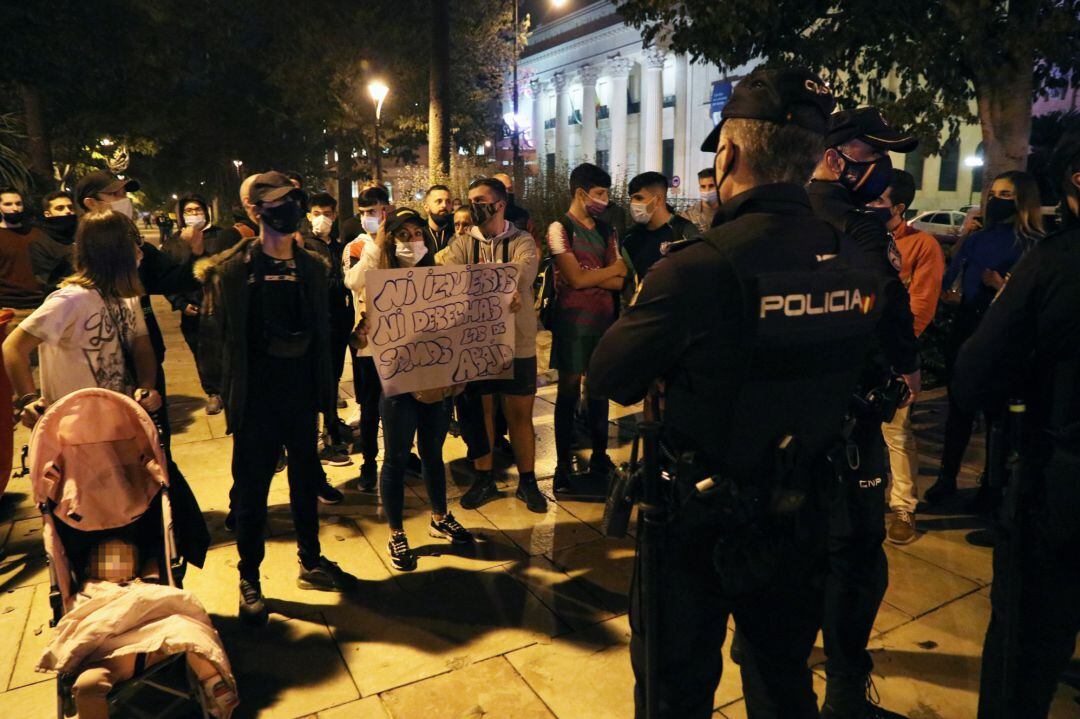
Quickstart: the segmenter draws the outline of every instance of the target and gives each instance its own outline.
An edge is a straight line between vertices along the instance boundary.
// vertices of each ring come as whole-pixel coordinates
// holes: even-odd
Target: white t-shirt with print
[[[39,348],[42,398],[49,404],[78,389],[98,387],[130,394],[136,389],[125,381],[125,365],[123,351],[115,326],[117,322],[121,325],[124,340],[130,349],[135,338],[148,335],[138,297],[111,301],[108,308],[98,291],[70,284],[50,294],[41,306],[19,325],[26,332],[43,341]]]

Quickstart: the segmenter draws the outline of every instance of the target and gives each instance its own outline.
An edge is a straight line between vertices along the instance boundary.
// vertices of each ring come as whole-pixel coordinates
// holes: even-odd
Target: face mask
[[[14,226],[21,225],[26,215],[25,211],[16,211],[18,212],[2,213],[2,216],[5,223],[10,226]]]
[[[701,194],[701,201],[707,204],[716,204],[718,200],[718,194],[717,190],[714,190],[702,193]]]
[[[377,216],[369,215],[364,215],[361,219],[361,223],[364,230],[369,236],[375,236],[381,223],[381,219]]]
[[[497,213],[496,203],[481,203],[475,202],[470,204],[470,214],[474,225],[478,226],[482,226]]]
[[[1017,209],[1015,200],[1006,199],[995,197],[988,198],[985,212],[988,223],[993,224],[1001,223],[1010,220],[1016,213]]]
[[[405,243],[397,243],[395,250],[395,254],[399,262],[405,266],[414,266],[427,254],[427,247],[425,241],[412,241]]]
[[[313,218],[311,222],[313,234],[317,236],[324,237],[329,235],[333,226],[333,221],[328,216],[320,215]]]
[[[275,207],[267,207],[261,208],[259,214],[262,222],[276,232],[282,234],[290,234],[298,230],[303,211],[299,203],[291,200]]]
[[[78,219],[76,215],[64,215],[44,218],[43,225],[47,232],[56,239],[63,242],[69,242],[73,241],[75,231],[77,227]]]
[[[134,215],[134,210],[132,200],[126,196],[124,199],[114,201],[108,204],[110,209],[132,219]]]
[[[452,220],[452,213],[438,214],[430,214],[430,216],[433,222],[441,229],[446,227]]]
[[[651,218],[653,211],[649,209],[649,203],[640,203],[630,202],[630,212],[632,220],[636,223],[641,224],[647,224]]]
[[[882,222],[881,223],[887,227],[892,219],[892,208],[888,206],[883,207],[875,206],[866,206],[865,209]]]
[[[877,160],[865,162],[855,161],[840,151],[836,150],[845,163],[845,168],[841,171],[839,182],[853,193],[856,200],[862,205],[871,202],[881,196],[888,186],[892,176],[892,167],[891,160],[887,155]]]
[[[588,214],[593,217],[598,217],[603,213],[609,203],[605,201],[600,201],[586,195],[585,208]]]
[[[189,227],[195,230],[200,230],[205,227],[207,222],[205,214],[197,214],[193,215],[184,215],[185,227]]]

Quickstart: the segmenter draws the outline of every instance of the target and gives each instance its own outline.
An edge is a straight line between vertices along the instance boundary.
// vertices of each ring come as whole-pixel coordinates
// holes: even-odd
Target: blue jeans
[[[383,396],[379,402],[383,426],[385,454],[380,476],[380,495],[391,529],[397,531],[403,529],[404,479],[408,459],[415,436],[422,465],[422,472],[433,514],[446,514],[446,482],[442,451],[450,420],[450,400],[445,400],[430,404],[418,401],[409,393],[390,397]]]

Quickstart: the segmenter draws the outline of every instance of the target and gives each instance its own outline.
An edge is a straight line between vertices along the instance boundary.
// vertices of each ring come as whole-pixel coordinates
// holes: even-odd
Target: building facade
[[[677,202],[697,199],[696,172],[712,165],[713,156],[698,149],[716,122],[734,84],[753,68],[749,64],[724,75],[713,65],[655,47],[643,48],[640,31],[623,23],[612,2],[600,0],[538,26],[519,62],[519,109],[516,117],[527,171],[532,174],[562,171],[589,160],[611,172],[617,186],[642,171],[661,171],[672,180],[672,196]],[[893,155],[894,165],[912,171],[918,184],[917,210],[955,209],[977,202],[982,180],[981,131],[977,125],[965,125],[938,155]],[[1036,112],[1077,107],[1075,91],[1037,103]],[[509,97],[504,104],[508,133],[515,119]],[[500,143],[500,155],[508,164],[510,141]]]

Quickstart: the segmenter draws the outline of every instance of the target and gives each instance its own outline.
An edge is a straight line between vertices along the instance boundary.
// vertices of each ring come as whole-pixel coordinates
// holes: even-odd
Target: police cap
[[[306,197],[304,192],[294,185],[286,174],[276,171],[268,171],[255,176],[250,186],[249,197],[250,203],[257,206],[267,203],[274,202],[286,197],[294,197],[304,205]]]
[[[828,128],[828,117],[835,107],[835,99],[827,85],[815,74],[804,68],[762,69],[754,71],[739,82],[721,113],[721,121],[706,138],[700,149],[706,152],[715,152],[718,146],[720,133],[725,120],[734,118],[761,120],[782,124],[794,124],[824,136]]]
[[[852,110],[843,110],[830,116],[828,130],[826,137],[826,147],[837,147],[853,139],[858,139],[880,150],[904,153],[912,152],[918,146],[918,139],[911,134],[902,132],[890,126],[878,109],[873,107],[863,107]]]

